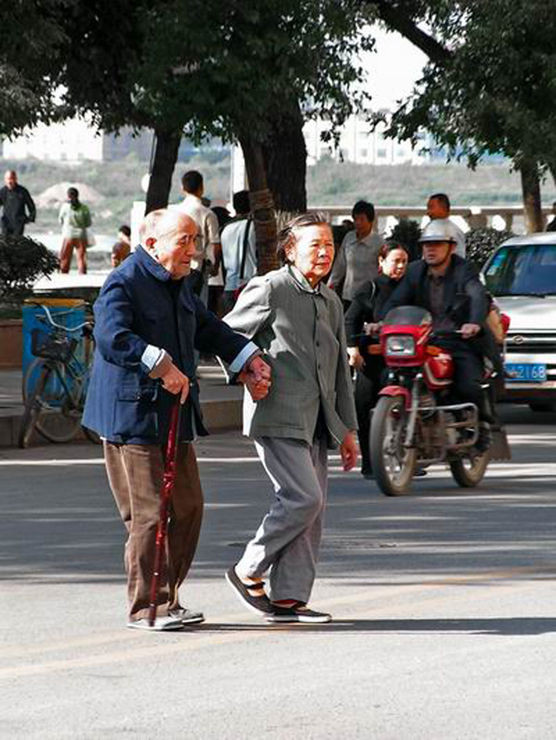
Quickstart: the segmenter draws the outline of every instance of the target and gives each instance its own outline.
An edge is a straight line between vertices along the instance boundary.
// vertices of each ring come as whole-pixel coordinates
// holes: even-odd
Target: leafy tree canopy
[[[256,0],[246,3],[241,0],[167,0],[153,4],[140,0],[132,4],[119,0],[109,3],[94,0],[76,3],[64,19],[67,34],[82,39],[69,50],[69,58],[60,80],[67,85],[66,101],[77,110],[90,109],[101,126],[114,130],[125,124],[185,130],[194,139],[209,134],[227,139],[236,138],[242,130],[263,138],[270,120],[275,120],[285,100],[309,101],[307,115],[325,112],[333,122],[340,122],[363,101],[350,87],[364,72],[353,60],[358,51],[372,49],[373,40],[358,33],[363,22],[360,3],[350,0],[339,3],[334,0],[281,0]]]
[[[43,0],[39,3],[29,0],[0,3],[0,135],[7,136],[21,132],[25,127],[34,125],[40,121],[52,121],[58,113],[53,98],[55,65],[53,61],[68,40],[58,21],[58,16],[65,4],[64,0]]]
[[[419,130],[426,129],[456,157],[466,156],[473,166],[486,152],[502,152],[518,166],[526,158],[548,164],[556,155],[556,24],[554,8],[543,0],[464,0],[455,3],[433,0],[429,2],[395,2],[398,12],[416,23],[425,20],[428,24],[428,34],[443,52],[439,56],[434,53],[412,95],[393,116],[391,131],[400,138],[414,138]]]

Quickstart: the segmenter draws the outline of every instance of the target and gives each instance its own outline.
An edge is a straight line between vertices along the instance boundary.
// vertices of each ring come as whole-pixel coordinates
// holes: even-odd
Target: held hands
[[[357,446],[355,436],[355,432],[349,431],[345,436],[340,448],[340,453],[344,471],[350,471],[356,465],[358,453],[357,452]]]
[[[349,359],[348,359],[350,367],[360,370],[364,367],[365,363],[364,359],[357,347],[348,347],[348,353]]]
[[[189,378],[185,375],[172,363],[171,363],[168,370],[166,372],[161,378],[164,389],[175,395],[181,394],[180,404],[184,404],[187,398],[189,391]]]
[[[245,368],[238,376],[238,381],[244,384],[247,388],[254,401],[259,401],[267,396],[271,383],[271,370],[269,365],[258,354],[248,362]]]
[[[469,339],[475,336],[480,332],[481,328],[480,324],[470,323],[466,323],[461,326],[461,334],[463,339]]]

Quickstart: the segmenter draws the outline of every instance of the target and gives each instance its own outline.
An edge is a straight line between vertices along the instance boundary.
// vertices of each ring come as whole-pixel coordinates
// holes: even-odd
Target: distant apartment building
[[[350,116],[341,129],[337,148],[321,138],[330,128],[330,124],[326,121],[319,119],[308,121],[304,127],[304,133],[308,156],[308,164],[313,164],[323,157],[327,156],[359,164],[388,165],[408,163],[416,165],[429,161],[429,157],[424,151],[424,140],[419,142],[418,146],[414,148],[409,140],[400,142],[384,137],[385,126],[381,124],[373,129],[370,123],[360,116]]]
[[[120,160],[133,153],[140,161],[149,161],[152,155],[153,143],[153,130],[143,129],[137,132],[125,126],[116,134],[98,131],[85,119],[71,119],[64,122],[50,125],[39,125],[20,136],[9,139],[0,140],[0,159],[23,160],[33,158],[44,161],[63,161],[74,164],[84,161],[109,161]],[[197,146],[184,137],[178,151],[178,161],[186,161],[199,152],[210,152],[218,157],[223,156],[229,151],[229,147],[216,139],[211,139],[201,146]]]
[[[120,160],[132,153],[141,161],[149,161],[152,155],[153,131],[143,130],[136,134],[129,128],[123,128],[118,135],[99,132],[85,119],[72,119],[67,121],[49,126],[40,125],[13,139],[0,140],[0,157],[13,160],[23,160],[31,158],[49,161],[66,161],[71,164],[88,160],[99,161]],[[321,119],[308,121],[303,128],[308,155],[308,165],[314,164],[323,157],[328,156],[357,164],[392,165],[408,163],[418,165],[444,156],[442,151],[434,148],[428,135],[423,136],[415,148],[408,140],[400,142],[384,137],[385,126],[380,124],[374,129],[363,117],[350,116],[340,131],[338,146],[334,147],[331,142],[323,141],[322,134],[330,130],[330,123]],[[178,155],[178,161],[186,161],[196,154],[210,152],[222,157],[230,149],[220,141],[213,139],[198,147],[184,137]],[[236,146],[232,156],[236,173],[231,179],[243,180],[240,149]]]
[[[66,161],[70,163],[78,163],[85,160],[102,161],[122,159],[133,152],[140,160],[149,160],[152,143],[152,133],[144,130],[135,136],[130,128],[123,128],[118,135],[99,132],[84,119],[72,119],[61,123],[46,125],[41,124],[20,136],[2,140],[1,155],[4,159],[21,160],[32,158],[48,161]]]

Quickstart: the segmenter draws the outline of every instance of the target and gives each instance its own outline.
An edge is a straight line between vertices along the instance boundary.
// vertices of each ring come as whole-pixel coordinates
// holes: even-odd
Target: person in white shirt
[[[233,197],[233,206],[236,213],[235,219],[225,226],[221,236],[222,252],[222,259],[226,274],[223,301],[225,314],[231,310],[234,306],[240,291],[257,272],[256,241],[254,224],[250,216],[250,207],[249,194],[246,189],[235,193]]]
[[[200,297],[206,307],[208,300],[208,280],[210,276],[217,275],[221,260],[221,250],[220,237],[217,217],[211,209],[204,205],[202,201],[204,190],[204,182],[201,173],[195,170],[189,170],[182,177],[182,187],[185,197],[178,209],[189,216],[196,223],[198,231],[196,243],[196,250],[192,263],[192,269],[199,271],[201,276]]]
[[[429,197],[427,204],[427,214],[431,221],[439,219],[448,220],[451,226],[451,229],[456,240],[456,244],[455,253],[462,258],[466,258],[466,241],[465,234],[450,218],[450,212],[451,206],[449,198],[445,193],[435,193]]]

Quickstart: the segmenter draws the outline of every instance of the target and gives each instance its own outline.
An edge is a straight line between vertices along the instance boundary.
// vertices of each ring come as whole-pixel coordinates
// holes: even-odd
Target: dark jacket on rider
[[[477,270],[472,263],[454,254],[443,279],[443,316],[439,316],[431,304],[429,268],[424,260],[417,260],[409,264],[406,274],[400,281],[389,299],[382,308],[379,318],[383,318],[390,309],[402,305],[418,305],[432,312],[435,327],[445,317],[451,319],[458,329],[463,323],[475,323],[483,326],[488,312],[488,301],[485,288],[479,279]]]
[[[367,356],[367,349],[372,340],[363,333],[364,324],[377,322],[384,306],[391,296],[399,281],[380,274],[375,280],[366,282],[356,294],[345,315],[345,323],[347,347],[358,347],[361,353],[366,359],[362,372],[369,377],[376,379],[385,366],[381,356],[374,356],[371,361]]]
[[[360,346],[360,341],[364,323],[377,322],[382,309],[391,296],[399,281],[380,274],[375,281],[367,281],[356,294],[345,316],[346,338],[348,347]]]

